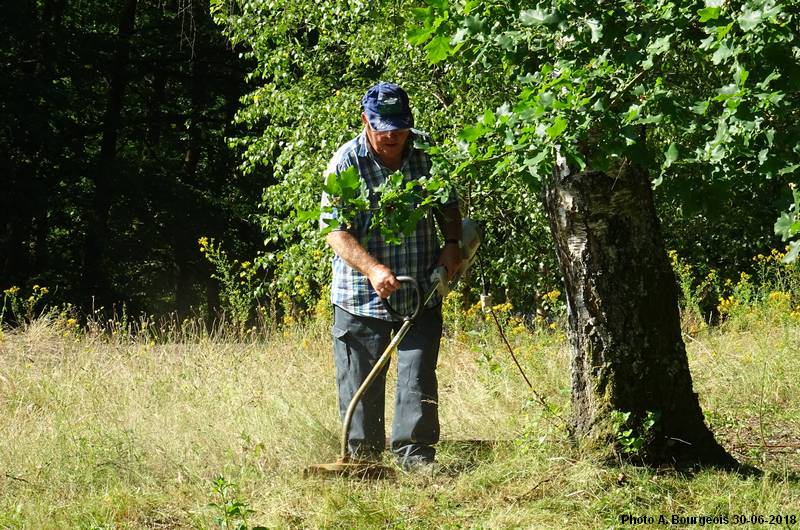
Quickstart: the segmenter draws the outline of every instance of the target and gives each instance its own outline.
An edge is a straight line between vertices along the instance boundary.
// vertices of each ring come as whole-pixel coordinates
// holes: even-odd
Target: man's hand
[[[369,270],[367,276],[373,288],[381,298],[387,298],[401,286],[399,281],[396,278],[391,269],[382,264],[379,263],[372,266]]]
[[[461,250],[458,245],[450,243],[452,244],[446,244],[442,250],[437,264],[445,267],[447,271],[448,280],[452,280],[462,262],[462,255]]]
[[[366,276],[377,293],[382,298],[386,298],[401,287],[390,268],[380,263],[366,251],[356,238],[348,232],[340,230],[329,233],[326,237],[328,243],[336,253],[350,266]]]

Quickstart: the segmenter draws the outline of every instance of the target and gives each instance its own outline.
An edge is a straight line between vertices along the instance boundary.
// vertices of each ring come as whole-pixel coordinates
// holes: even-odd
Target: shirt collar
[[[367,140],[365,131],[361,130],[363,131],[357,136],[357,155],[360,157],[367,157],[370,153]]]

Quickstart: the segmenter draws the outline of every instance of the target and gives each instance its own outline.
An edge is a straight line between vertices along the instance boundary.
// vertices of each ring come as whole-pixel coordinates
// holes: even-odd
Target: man
[[[452,278],[460,264],[461,218],[455,196],[451,196],[436,216],[446,244],[440,249],[434,221],[430,215],[420,220],[415,231],[398,245],[388,245],[378,230],[370,230],[371,212],[361,212],[349,226],[341,226],[327,235],[327,242],[335,252],[331,296],[334,306],[333,341],[340,412],[342,419],[352,397],[402,323],[390,317],[380,299],[392,296],[392,305],[399,313],[410,314],[415,303],[413,290],[401,287],[395,276],[406,275],[416,278],[425,293],[431,286],[430,274],[435,265],[444,265]],[[403,467],[409,469],[433,463],[439,434],[437,381],[435,372],[442,330],[441,301],[437,294],[429,303],[398,347],[398,371],[394,421],[391,434],[391,449]],[[430,175],[431,162],[427,154],[415,144],[428,138],[413,128],[413,118],[406,93],[397,84],[382,82],[370,88],[362,99],[363,132],[338,149],[327,171],[339,173],[354,165],[368,190],[372,208],[379,203],[374,189],[399,170],[408,180]],[[357,458],[376,459],[384,447],[384,402],[386,369],[363,396],[354,413],[349,435],[349,451]],[[323,194],[322,205],[330,205],[330,198]],[[323,213],[322,222],[337,215]]]

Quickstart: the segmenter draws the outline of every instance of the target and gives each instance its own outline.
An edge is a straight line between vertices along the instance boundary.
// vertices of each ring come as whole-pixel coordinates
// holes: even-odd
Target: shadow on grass
[[[448,476],[455,476],[473,471],[483,464],[492,460],[497,450],[511,448],[515,445],[513,440],[501,440],[470,439],[466,440],[441,440],[437,445],[438,460],[441,466],[439,473]]]

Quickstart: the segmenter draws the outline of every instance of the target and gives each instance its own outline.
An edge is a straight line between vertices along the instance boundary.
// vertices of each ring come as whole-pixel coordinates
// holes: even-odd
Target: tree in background
[[[497,53],[504,54],[508,82],[515,86],[515,96],[497,110],[488,108],[480,122],[461,135],[470,144],[464,166],[494,159],[496,167],[515,168],[535,185],[545,184],[548,211],[566,287],[572,347],[573,431],[581,441],[602,447],[614,442],[649,462],[690,461],[729,466],[734,464],[706,427],[692,383],[681,335],[675,282],[663,245],[650,187],[670,181],[675,195],[667,200],[676,205],[681,186],[719,197],[724,203],[726,190],[760,196],[764,189],[780,189],[796,171],[800,139],[796,127],[798,91],[787,71],[796,72],[799,62],[793,13],[774,1],[724,3],[623,2],[610,6],[565,0],[524,10],[506,3],[467,2],[451,6],[445,0],[430,1],[427,8],[417,11],[422,24],[409,35],[426,32],[427,47],[441,51],[428,59],[435,63],[460,54],[474,60]],[[797,241],[786,258],[797,258]]]
[[[234,254],[253,255],[262,239],[253,220],[258,194],[271,177],[264,172],[245,176],[238,172],[236,156],[227,148],[226,137],[234,135],[233,116],[245,87],[246,66],[212,23],[207,3],[179,1],[159,2],[74,2],[47,0],[39,2],[16,2],[8,6],[0,23],[0,111],[4,117],[0,132],[0,171],[4,185],[0,200],[0,281],[4,287],[40,284],[50,287],[50,300],[80,303],[87,309],[126,303],[130,312],[164,313],[176,310],[183,315],[203,307],[213,310],[218,304],[217,285],[196,243],[200,235],[224,240]]]
[[[558,287],[559,273],[540,196],[541,178],[554,143],[562,142],[573,166],[578,161],[567,137],[585,133],[571,126],[565,134],[569,110],[547,108],[549,98],[579,78],[578,90],[595,76],[613,75],[611,59],[584,72],[563,71],[551,78],[540,107],[532,87],[533,73],[555,49],[547,34],[564,22],[547,17],[548,9],[524,10],[506,2],[345,2],[217,1],[211,7],[225,34],[257,65],[247,80],[259,87],[246,97],[236,120],[242,126],[264,128],[264,135],[240,135],[232,143],[244,152],[243,170],[275,173],[275,184],[266,188],[262,200],[262,224],[268,248],[260,260],[269,279],[269,292],[289,305],[314,306],[326,284],[325,247],[312,236],[316,228],[311,216],[298,215],[315,207],[322,183],[321,174],[334,147],[358,130],[359,97],[368,86],[381,78],[397,81],[407,87],[414,101],[418,126],[432,133],[438,145],[433,148],[437,169],[453,181],[464,200],[465,213],[483,222],[488,232],[483,251],[487,278],[497,299],[510,299],[518,310],[532,314],[541,304],[542,295]],[[716,130],[717,122],[739,119],[719,112],[729,104],[711,95],[709,112],[698,116],[695,100],[672,116],[664,108],[692,97],[686,90],[668,97],[657,91],[645,96],[641,76],[626,89],[647,102],[644,106],[609,92],[592,100],[595,131],[613,122],[614,140],[595,142],[613,155],[607,165],[630,153],[655,157],[656,202],[669,246],[701,267],[737,272],[751,266],[750,257],[777,244],[771,233],[776,213],[789,202],[787,167],[775,167],[792,143],[787,139],[769,150],[768,176],[739,171],[733,158],[715,153],[723,168],[709,171],[693,144],[668,141],[664,134],[698,117]],[[575,7],[575,34],[590,39],[594,48],[625,56],[622,65],[655,60],[647,75],[671,70],[690,59],[675,46],[662,49],[665,42],[678,42],[657,24],[629,36],[626,24],[616,24],[617,13],[595,7],[584,13]],[[705,62],[679,74],[684,88],[700,78],[706,80],[706,89],[722,78],[719,66]],[[757,142],[769,142],[762,132],[751,131],[752,141],[738,125],[717,140],[749,143],[751,155]],[[658,134],[647,133],[653,149],[641,150],[626,142],[658,121]],[[762,106],[772,105],[764,90],[734,94],[731,109],[741,97]],[[647,16],[657,22],[669,19],[668,3],[653,4]],[[544,113],[538,130],[521,122],[518,116],[537,116]],[[686,137],[697,143],[706,137],[696,128]],[[751,207],[743,214],[734,206],[746,198]],[[788,77],[780,77],[773,89],[784,90]],[[660,35],[662,47],[647,48]],[[782,114],[787,124],[794,110]],[[792,109],[785,98],[781,108]],[[572,90],[576,103],[582,97]]]
[[[261,83],[237,118],[244,123],[269,122],[265,136],[240,138],[248,166],[270,165],[277,182],[264,193],[267,237],[281,250],[266,255],[265,263],[274,273],[276,292],[291,293],[292,282],[323,284],[317,257],[323,252],[312,221],[292,210],[312,208],[319,194],[322,169],[331,149],[357,127],[358,96],[379,77],[405,84],[420,109],[437,109],[417,116],[443,143],[432,149],[439,171],[452,177],[473,216],[482,217],[498,240],[490,275],[509,286],[522,277],[512,295],[535,304],[535,277],[549,266],[537,258],[550,254],[538,228],[546,225],[544,211],[548,210],[566,283],[574,349],[573,396],[576,435],[602,445],[612,441],[652,462],[683,460],[733,464],[707,431],[691,382],[677,319],[677,294],[661,240],[650,185],[657,189],[662,210],[670,211],[667,235],[685,248],[711,241],[702,251],[712,260],[741,261],[757,248],[713,236],[691,237],[690,222],[733,234],[745,227],[763,245],[780,203],[788,204],[788,184],[798,166],[797,91],[792,81],[798,62],[793,13],[774,1],[673,3],[665,0],[603,4],[562,0],[524,8],[515,2],[478,0],[374,3],[324,2],[314,4],[217,0],[211,7],[234,43],[247,43],[258,66],[251,76]],[[730,210],[731,200],[749,196],[748,216]],[[543,188],[550,199],[545,210],[538,205]],[[607,189],[609,196],[594,197],[596,188]],[[589,253],[574,252],[575,244]]]
[[[335,0],[316,2],[212,1],[214,16],[233,43],[248,50],[244,55],[258,65],[247,80],[259,86],[244,98],[236,123],[264,130],[262,135],[241,135],[231,143],[243,152],[243,172],[265,171],[275,175],[275,183],[265,188],[262,200],[262,222],[267,248],[260,261],[269,278],[268,293],[289,307],[312,308],[322,298],[329,281],[328,249],[319,238],[314,216],[301,214],[317,207],[322,187],[322,174],[335,148],[360,130],[360,98],[368,87],[380,80],[398,81],[411,95],[417,127],[431,133],[436,143],[454,137],[489,105],[500,105],[510,94],[499,58],[489,68],[429,66],[425,51],[406,39],[405,35],[412,13],[410,2],[350,2]],[[488,164],[471,166],[452,178],[463,198],[465,213],[484,222],[488,234],[483,249],[487,274],[499,299],[511,298],[518,307],[532,312],[541,294],[552,291],[559,284],[555,255],[548,241],[548,225],[537,195],[524,182]],[[454,167],[448,158],[436,155],[438,175],[452,175]]]

